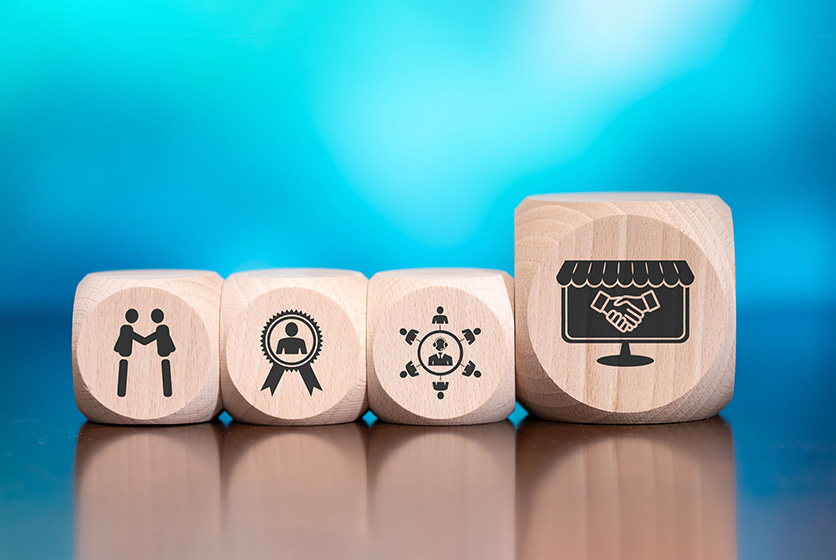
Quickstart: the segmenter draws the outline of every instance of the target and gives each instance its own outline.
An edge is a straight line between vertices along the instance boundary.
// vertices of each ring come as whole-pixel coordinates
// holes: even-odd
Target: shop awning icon
[[[653,358],[631,355],[628,343],[684,343],[689,337],[689,288],[696,278],[685,260],[622,261],[618,260],[566,260],[555,277],[561,288],[562,338],[569,343],[622,343],[621,354],[599,358],[598,363],[614,366],[638,366],[653,363]]]

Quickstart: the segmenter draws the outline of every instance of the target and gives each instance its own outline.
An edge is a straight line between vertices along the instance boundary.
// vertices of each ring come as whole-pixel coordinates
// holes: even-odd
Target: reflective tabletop
[[[166,427],[118,427],[85,422],[74,406],[70,371],[68,317],[7,317],[0,326],[5,362],[2,375],[5,396],[0,429],[0,558],[14,558],[494,558],[832,558],[836,556],[836,419],[830,400],[835,388],[824,347],[799,335],[765,338],[762,316],[741,314],[736,397],[720,417],[692,423],[642,426],[600,426],[553,423],[518,414],[510,421],[459,428],[400,426],[371,420],[324,427],[279,428],[244,425],[228,418],[204,424]],[[817,333],[828,326],[814,315],[789,314],[787,324]],[[794,342],[811,351],[787,355]]]

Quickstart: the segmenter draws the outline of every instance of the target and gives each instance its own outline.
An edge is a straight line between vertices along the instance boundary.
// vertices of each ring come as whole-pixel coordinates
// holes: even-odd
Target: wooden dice
[[[221,322],[221,383],[225,410],[237,420],[250,423],[277,425],[328,424],[354,421],[366,411],[366,295],[368,280],[358,272],[323,269],[273,269],[238,273],[228,278],[223,287]]]
[[[369,282],[368,323],[369,406],[378,417],[389,422],[412,424],[441,425],[486,423],[505,419],[514,408],[514,349],[513,282],[509,275],[500,271],[473,269],[414,269],[377,273]]]
[[[74,390],[79,410],[91,420],[104,423],[125,424],[174,424],[208,421],[221,411],[219,376],[218,328],[222,278],[214,272],[174,270],[94,272],[86,276],[78,286],[74,304],[72,346]]]
[[[659,423],[700,419],[714,415],[728,403],[733,393],[735,357],[735,272],[732,218],[728,206],[717,196],[675,193],[601,193],[534,196],[524,200],[515,211],[517,396],[524,406],[539,417],[561,421],[603,423]]]

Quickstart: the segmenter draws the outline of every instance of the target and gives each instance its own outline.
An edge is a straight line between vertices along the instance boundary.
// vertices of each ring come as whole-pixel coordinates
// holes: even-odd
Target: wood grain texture
[[[446,427],[407,426],[379,423],[372,426],[369,442],[370,523],[374,546],[368,558],[456,560],[514,559],[515,476],[514,471],[514,427],[509,421],[503,421],[484,425]]]
[[[367,557],[368,537],[367,449],[368,427],[363,423],[350,423],[334,426],[301,426],[278,429],[266,426],[254,426],[232,422],[224,436],[222,452],[223,495],[226,517],[224,527],[225,557],[252,560],[282,558],[327,558],[358,559]]]
[[[369,282],[367,361],[369,365],[369,404],[375,415],[387,422],[426,425],[476,424],[504,420],[514,410],[513,280],[505,272],[479,269],[412,269],[377,273]],[[443,366],[422,367],[422,362],[429,365],[434,353],[442,364],[448,355],[452,364],[461,363],[448,373],[437,375],[429,371],[445,371]],[[435,351],[438,338],[444,338],[446,347],[440,352]]]
[[[368,281],[360,272],[325,269],[271,269],[237,273],[228,278],[223,286],[221,321],[221,382],[224,407],[236,420],[256,424],[283,425],[314,425],[356,421],[367,410],[366,387],[366,298]],[[265,353],[261,337],[273,319],[282,312],[301,312],[310,317],[319,329],[320,349],[309,365],[320,388],[309,389],[300,370],[286,369],[272,391],[265,383],[275,364]],[[296,338],[302,339],[306,350],[290,356],[301,358],[314,347],[316,334],[305,327],[304,320],[289,319],[278,323],[266,343],[275,352],[289,322],[295,324]]]
[[[110,426],[86,423],[79,432],[75,462],[75,557],[84,560],[147,559],[175,560],[185,558],[224,559],[221,537],[222,522],[221,481],[219,448],[220,431],[215,422],[184,426],[142,427]]]
[[[713,416],[729,402],[733,394],[736,338],[734,242],[731,212],[718,196],[675,193],[591,193],[572,195],[546,195],[526,198],[515,211],[515,236],[517,396],[526,408],[541,418],[577,422],[606,423],[658,423],[693,420]],[[570,260],[637,261],[685,260],[694,274],[690,290],[690,334],[683,343],[631,343],[633,353],[651,356],[654,363],[637,367],[607,366],[596,361],[602,356],[619,353],[620,343],[569,344],[562,336],[562,291],[556,277],[563,263]]]
[[[536,559],[552,557],[559,550],[561,557],[594,560],[605,558],[627,560],[729,560],[737,558],[734,444],[730,426],[720,417],[702,421],[679,424],[640,426],[580,426],[525,419],[517,430],[517,559]]]
[[[179,270],[130,270],[93,273],[86,276],[78,286],[74,303],[72,345],[74,391],[79,410],[91,420],[103,423],[126,424],[175,424],[201,422],[214,418],[221,410],[218,345],[220,300],[222,280],[215,272]],[[140,337],[153,336],[154,340],[145,344],[130,339],[132,334]],[[172,394],[166,396],[166,377]],[[161,312],[155,321],[154,310]]]

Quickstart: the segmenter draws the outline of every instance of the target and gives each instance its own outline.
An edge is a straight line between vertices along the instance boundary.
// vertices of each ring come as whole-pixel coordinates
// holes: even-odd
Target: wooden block
[[[334,426],[303,426],[278,429],[267,426],[255,426],[232,422],[224,436],[222,451],[223,494],[226,516],[224,527],[225,557],[253,560],[281,558],[329,558],[352,559],[366,558],[368,536],[367,459],[368,428],[362,421]]]
[[[548,558],[558,551],[565,558],[618,558],[626,560],[685,559],[723,560],[737,558],[734,445],[731,428],[721,417],[698,422],[647,426],[584,426],[525,419],[517,431],[517,558]]]
[[[517,396],[529,411],[544,419],[596,423],[658,423],[694,420],[714,416],[730,401],[733,392],[735,360],[735,266],[731,210],[720,198],[710,195],[674,193],[589,193],[527,197],[515,211]]]
[[[377,273],[369,283],[368,323],[369,401],[371,410],[382,420],[395,423],[441,425],[486,423],[505,419],[514,410],[513,281],[509,275],[500,271],[473,269],[414,269]]]
[[[88,560],[139,559],[223,558],[221,537],[222,519],[220,456],[219,448],[222,424],[213,422],[187,426],[139,427],[110,426],[87,423],[79,430],[75,458],[75,557]]]
[[[78,285],[74,304],[72,346],[74,391],[79,410],[91,420],[103,423],[126,424],[176,424],[208,421],[221,411],[218,340],[219,332],[219,313],[222,278],[214,272],[179,270],[135,270],[92,273],[86,276]]]
[[[446,427],[403,426],[378,422],[372,425],[369,441],[370,520],[373,546],[368,558],[455,560],[514,559],[515,480],[514,427],[509,421],[483,425]]]
[[[227,279],[223,287],[221,322],[221,379],[224,407],[236,420],[250,423],[276,425],[309,425],[342,423],[357,420],[367,410],[365,345],[366,329],[366,296],[368,280],[359,272],[324,269],[273,269],[236,273]]]

